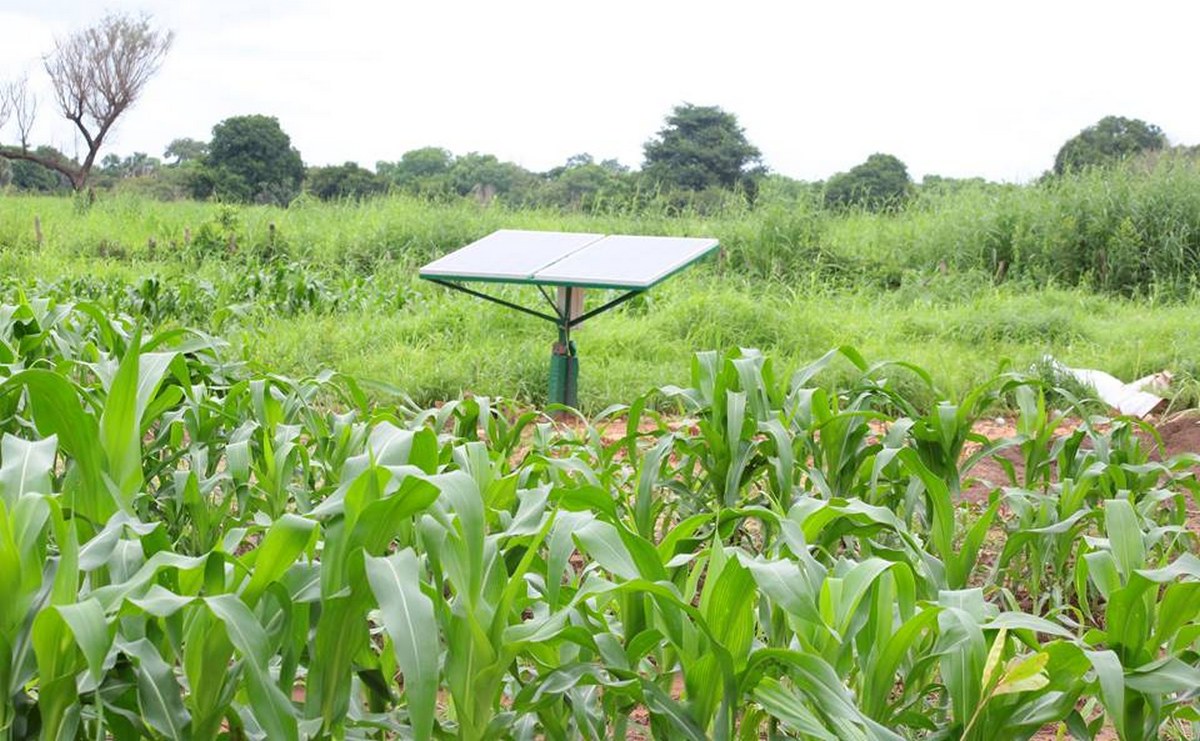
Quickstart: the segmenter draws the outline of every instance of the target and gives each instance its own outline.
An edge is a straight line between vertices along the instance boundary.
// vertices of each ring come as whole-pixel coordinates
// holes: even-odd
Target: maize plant
[[[192,329],[144,330],[132,318],[89,304],[26,297],[0,308],[0,617],[0,732],[7,738],[299,739],[304,738],[1023,739],[1036,735],[1195,738],[1200,726],[1200,560],[1188,513],[1197,493],[1195,455],[1162,460],[1153,432],[1127,420],[1086,420],[1069,431],[1041,380],[1005,373],[964,397],[920,409],[889,384],[880,370],[912,366],[869,363],[841,347],[780,383],[768,358],[754,351],[698,354],[690,387],[665,387],[590,419],[559,421],[501,399],[461,398],[432,409],[370,400],[353,380],[334,374],[292,380],[232,362],[222,341]],[[986,460],[1008,470],[1008,481],[973,507],[961,499],[974,468]],[[973,421],[1011,402],[1019,417],[1013,436],[987,440]],[[858,381],[823,386],[822,371],[835,362],[854,367]],[[140,300],[166,302],[165,294],[147,285]],[[321,286],[299,285],[300,300]]]

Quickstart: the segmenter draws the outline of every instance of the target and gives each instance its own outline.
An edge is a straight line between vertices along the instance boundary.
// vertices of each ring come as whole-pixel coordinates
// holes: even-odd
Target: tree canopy
[[[313,167],[308,169],[305,184],[308,191],[322,200],[359,199],[382,193],[387,190],[387,181],[380,176],[360,166],[354,162],[347,162],[339,166]]]
[[[1169,142],[1159,127],[1141,120],[1115,116],[1106,116],[1095,124],[1086,128],[1063,144],[1055,157],[1054,172],[1058,175],[1091,167],[1107,165],[1146,151],[1163,149]]]
[[[171,141],[164,151],[163,158],[174,159],[173,165],[180,165],[186,162],[198,161],[202,160],[208,155],[209,143],[189,138],[178,138]]]
[[[211,192],[223,199],[245,202],[287,204],[298,194],[306,171],[300,154],[291,144],[290,138],[282,129],[277,118],[263,115],[247,115],[228,118],[214,126],[205,167]]]
[[[832,176],[825,186],[825,204],[830,207],[858,206],[873,211],[884,210],[900,206],[906,198],[911,187],[911,180],[905,164],[893,155],[880,153],[870,155],[867,160],[845,172]]]
[[[495,155],[472,152],[455,159],[448,173],[451,185],[459,195],[470,195],[485,203],[490,201],[493,197],[528,188],[535,178],[532,173],[511,162],[500,161]]]
[[[740,186],[753,193],[757,178],[764,173],[759,149],[750,143],[734,115],[715,106],[700,106],[686,103],[675,107],[656,136],[644,145],[644,174],[653,181],[677,189],[697,191],[713,188],[733,189]]]
[[[13,159],[9,161],[10,167],[9,181],[12,186],[19,190],[42,193],[50,193],[69,192],[72,186],[70,180],[57,168],[52,169],[39,163],[43,161],[51,161],[67,163],[71,161],[62,153],[50,146],[40,146],[31,151],[38,156],[39,160],[27,159]]]

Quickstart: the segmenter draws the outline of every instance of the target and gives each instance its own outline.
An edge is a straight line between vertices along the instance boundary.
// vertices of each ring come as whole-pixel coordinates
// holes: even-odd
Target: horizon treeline
[[[412,149],[393,160],[378,160],[372,169],[351,161],[339,165],[307,166],[276,118],[263,115],[236,116],[216,124],[211,140],[175,139],[158,158],[141,151],[124,157],[107,153],[89,175],[87,197],[94,198],[96,190],[135,194],[158,200],[214,200],[222,202],[285,205],[302,195],[323,200],[358,200],[397,192],[437,201],[470,199],[486,205],[496,200],[512,207],[545,207],[577,211],[639,211],[649,208],[671,212],[715,213],[734,205],[752,207],[761,202],[804,202],[834,211],[851,208],[877,212],[898,211],[924,193],[943,193],[967,187],[1021,187],[974,178],[951,178],[928,174],[916,183],[899,157],[884,153],[871,154],[863,163],[819,181],[802,181],[769,170],[733,114],[715,106],[684,104],[675,107],[660,130],[646,142],[640,169],[584,152],[571,156],[561,165],[539,173],[481,151],[457,154],[436,145]],[[1172,146],[1159,127],[1138,120],[1109,115],[1068,140],[1058,151],[1052,168],[1030,185],[1048,182],[1059,176],[1131,161],[1147,169],[1166,157],[1195,163],[1198,147]],[[0,192],[69,193],[75,186],[65,175],[35,162],[0,158]],[[38,147],[42,156],[72,161],[54,148]]]

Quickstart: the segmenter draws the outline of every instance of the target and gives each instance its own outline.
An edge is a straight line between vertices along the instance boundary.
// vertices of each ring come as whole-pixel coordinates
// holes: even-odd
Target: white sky
[[[1200,144],[1200,109],[1195,102],[1196,42],[1200,4],[1184,1],[1041,2],[809,2],[609,0],[605,2],[288,0],[154,1],[4,0],[0,13],[0,81],[27,69],[40,86],[46,82],[39,60],[56,38],[97,19],[102,7],[151,13],[158,24],[175,30],[177,43],[136,107],[123,117],[105,151],[124,155],[141,150],[156,156],[177,136],[208,140],[213,125],[228,116],[257,113],[277,116],[308,165],[356,161],[368,167],[424,145],[490,153],[535,170],[549,169],[579,151],[640,167],[642,146],[679,102],[721,106],[736,115],[771,170],[810,181],[847,169],[876,151],[896,154],[917,179],[926,174],[1022,181],[1048,170],[1061,143],[1106,114],[1125,115],[1158,124],[1175,143]],[[48,96],[42,98],[38,139],[73,154],[77,147]]]

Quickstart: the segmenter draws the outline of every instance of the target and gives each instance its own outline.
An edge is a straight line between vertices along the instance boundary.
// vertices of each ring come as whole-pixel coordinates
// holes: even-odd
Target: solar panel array
[[[706,255],[718,246],[717,240],[709,238],[660,237],[511,230],[500,230],[430,263],[420,270],[420,277],[456,281],[485,281],[643,290],[649,288]]]

